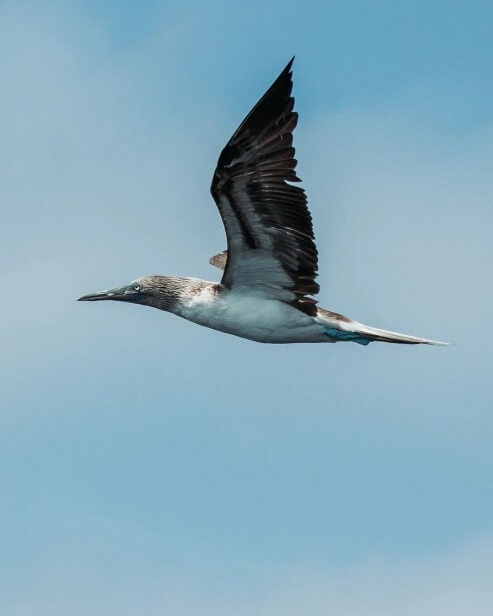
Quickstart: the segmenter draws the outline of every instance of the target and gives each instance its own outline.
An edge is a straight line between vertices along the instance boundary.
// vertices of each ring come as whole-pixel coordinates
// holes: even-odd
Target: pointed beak
[[[115,295],[113,291],[103,291],[99,292],[85,295],[77,299],[77,301],[95,301],[108,300],[115,299]]]
[[[137,290],[136,292],[134,284],[122,287],[103,291],[89,294],[80,297],[77,301],[98,301],[107,300],[124,301],[135,302],[140,295],[140,294]]]

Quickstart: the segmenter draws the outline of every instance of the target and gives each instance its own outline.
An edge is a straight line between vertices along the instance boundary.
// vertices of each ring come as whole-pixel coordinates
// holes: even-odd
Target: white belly
[[[176,313],[186,319],[207,327],[248,339],[268,343],[315,342],[328,342],[324,327],[313,318],[283,302],[255,296],[245,295],[238,292],[224,292],[217,294],[209,289],[205,290],[180,306]]]

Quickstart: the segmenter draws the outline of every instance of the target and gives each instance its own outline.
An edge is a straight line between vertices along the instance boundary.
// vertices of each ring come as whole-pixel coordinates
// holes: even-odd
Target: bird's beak
[[[125,301],[134,302],[141,293],[135,290],[135,285],[130,285],[104,291],[88,294],[81,297],[76,301],[99,301],[106,300]]]

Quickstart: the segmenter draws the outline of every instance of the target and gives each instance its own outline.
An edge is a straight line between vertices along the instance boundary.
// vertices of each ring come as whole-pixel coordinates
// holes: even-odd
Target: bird
[[[78,301],[117,301],[150,306],[173,314],[203,326],[249,340],[265,343],[317,343],[354,342],[362,346],[374,341],[390,343],[440,345],[445,343],[368,326],[338,313],[320,308],[313,296],[319,292],[318,276],[318,255],[305,191],[296,184],[301,181],[295,171],[297,164],[293,142],[293,133],[299,119],[294,107],[292,71],[294,56],[241,123],[220,153],[210,189],[225,228],[227,250],[211,257],[210,263],[223,271],[220,283],[195,278],[160,275],[144,276],[124,286],[82,296]]]

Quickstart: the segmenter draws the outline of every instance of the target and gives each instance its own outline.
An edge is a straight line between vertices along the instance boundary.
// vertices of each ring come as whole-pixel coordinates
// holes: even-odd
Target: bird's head
[[[78,301],[98,301],[109,300],[133,303],[151,306],[165,310],[169,310],[172,303],[175,299],[174,285],[170,283],[171,277],[155,275],[143,277],[133,281],[129,284],[115,288],[85,295],[79,298]]]

